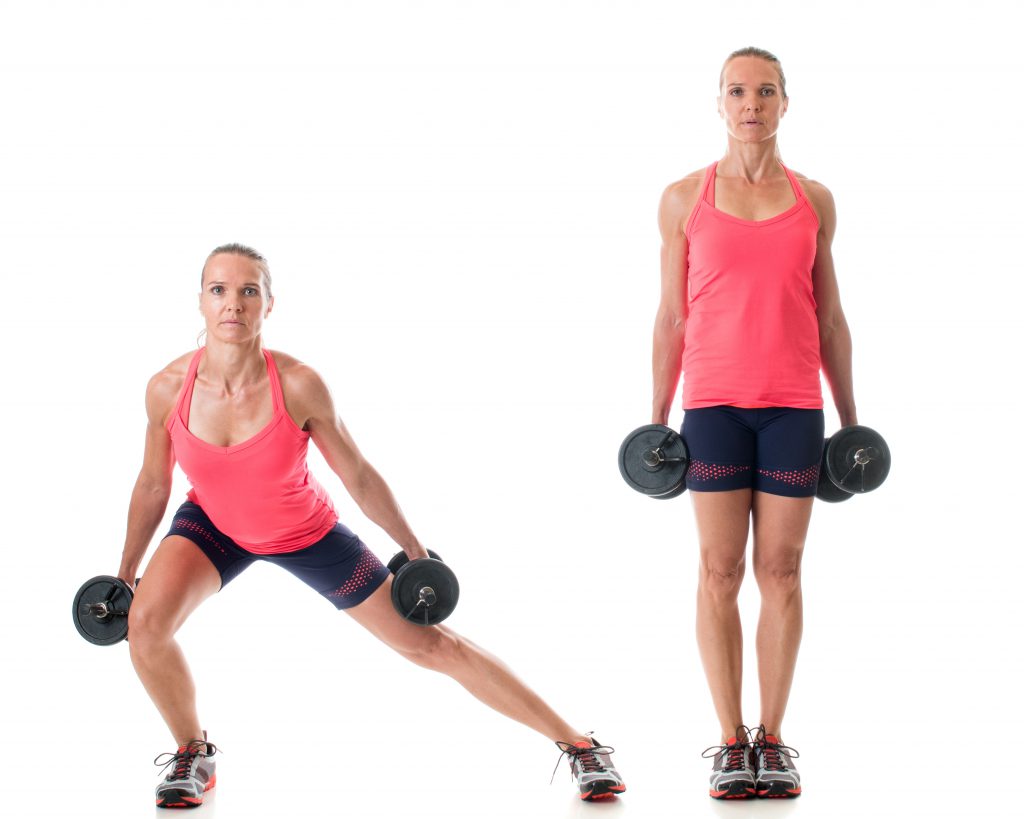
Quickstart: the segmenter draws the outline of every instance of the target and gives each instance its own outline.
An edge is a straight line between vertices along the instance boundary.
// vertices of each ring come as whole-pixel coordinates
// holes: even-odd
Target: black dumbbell
[[[433,550],[428,550],[429,557],[410,561],[404,551],[394,555],[387,566],[394,576],[392,588],[392,602],[396,610],[405,619],[418,625],[434,625],[443,621],[455,610],[459,597],[459,583],[454,573]]]
[[[876,489],[885,481],[891,467],[891,454],[888,446],[880,434],[869,427],[853,425],[841,429],[825,441],[816,496],[825,502],[842,502],[857,494],[867,493]]]
[[[96,645],[113,645],[125,639],[128,631],[128,613],[134,594],[132,588],[125,582],[117,577],[102,575],[86,581],[76,593],[73,604],[73,618],[76,628],[83,638]]]
[[[675,498],[686,490],[685,478],[689,463],[688,450],[681,436],[668,426],[651,424],[636,429],[625,438],[619,450],[618,462],[621,475],[629,486],[640,493],[659,499]]]

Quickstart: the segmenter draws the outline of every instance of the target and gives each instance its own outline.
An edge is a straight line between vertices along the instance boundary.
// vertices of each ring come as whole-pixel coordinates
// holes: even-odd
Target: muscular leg
[[[576,742],[587,738],[563,720],[533,691],[517,678],[505,664],[469,640],[443,625],[426,627],[413,625],[399,617],[391,602],[391,577],[366,600],[357,606],[345,610],[352,618],[396,651],[418,665],[450,676],[486,705],[556,741]]]
[[[769,734],[781,737],[781,726],[791,687],[802,631],[802,597],[800,581],[800,565],[814,498],[783,497],[754,491],[753,504],[754,536],[753,563],[762,602],[757,634],[757,649],[761,704],[761,720]]]
[[[742,633],[737,599],[744,572],[746,543],[748,536],[752,493],[750,488],[718,492],[692,492],[700,545],[700,568],[697,601],[697,638],[703,665],[721,727],[723,740],[734,735],[736,727],[743,723],[741,709],[742,662]]]
[[[203,736],[195,704],[195,688],[189,668],[174,635],[190,614],[206,599],[220,589],[221,581],[218,571],[193,542],[180,536],[169,536],[162,541],[146,569],[145,578],[138,588],[129,611],[129,645],[132,662],[141,681],[180,747]]]

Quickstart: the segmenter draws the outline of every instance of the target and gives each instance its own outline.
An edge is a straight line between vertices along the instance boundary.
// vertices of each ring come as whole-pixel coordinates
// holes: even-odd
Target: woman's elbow
[[[656,332],[660,334],[670,336],[677,335],[681,336],[685,330],[686,318],[685,314],[680,311],[670,310],[659,311],[656,321]]]

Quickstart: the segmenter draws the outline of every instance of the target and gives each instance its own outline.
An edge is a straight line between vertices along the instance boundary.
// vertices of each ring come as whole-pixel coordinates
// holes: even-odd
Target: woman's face
[[[780,121],[788,106],[788,100],[783,97],[778,73],[772,63],[759,57],[736,57],[724,67],[721,95],[718,99],[719,112],[730,135],[741,142],[755,143],[767,140],[776,134]]]
[[[209,258],[203,272],[203,288],[200,294],[199,306],[205,320],[208,337],[227,343],[248,342],[257,337],[261,331],[263,322],[270,313],[273,305],[273,298],[266,295],[262,270],[255,261],[245,256],[231,253],[222,253]]]

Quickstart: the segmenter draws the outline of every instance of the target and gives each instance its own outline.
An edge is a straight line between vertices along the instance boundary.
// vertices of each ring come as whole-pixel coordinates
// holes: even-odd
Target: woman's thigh
[[[220,589],[221,577],[215,566],[194,542],[184,537],[171,535],[162,541],[146,568],[145,573],[136,590],[129,614],[129,642],[133,632],[139,634],[140,630],[163,636],[172,636],[200,604]]]

